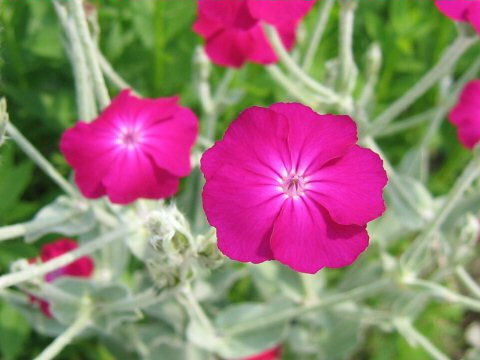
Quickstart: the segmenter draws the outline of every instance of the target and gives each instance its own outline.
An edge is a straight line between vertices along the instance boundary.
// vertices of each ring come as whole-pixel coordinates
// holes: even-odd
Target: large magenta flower
[[[480,80],[473,80],[465,86],[457,104],[449,114],[449,119],[457,128],[459,140],[467,148],[472,149],[480,140]]]
[[[171,196],[177,192],[180,178],[188,175],[191,170],[190,153],[198,132],[198,123],[195,114],[187,108],[179,106],[177,97],[153,99],[141,99],[131,95],[129,90],[123,90],[112,102],[97,119],[90,123],[80,122],[64,133],[60,143],[61,150],[68,162],[75,169],[75,180],[83,195],[88,198],[97,198],[107,194],[113,203],[126,204],[141,198],[157,199]]]
[[[218,246],[223,253],[234,260],[257,263],[275,259],[300,272],[314,273],[323,267],[337,268],[351,264],[368,245],[367,222],[379,217],[385,209],[382,191],[388,181],[379,156],[370,150],[356,146],[357,136],[356,125],[348,116],[330,115],[319,115],[306,106],[296,103],[277,103],[268,108],[253,107],[246,110],[231,124],[224,137],[203,155],[200,166],[207,181],[203,193],[203,204],[209,223],[217,228]]]
[[[298,23],[314,4],[315,0],[283,0],[279,1],[261,0],[198,0],[198,18],[193,27],[195,31],[206,39],[206,52],[214,63],[225,66],[239,67],[247,61],[263,64],[269,64],[277,61],[276,56],[267,39],[261,26],[261,22],[269,23],[277,29],[285,45],[289,49],[293,46],[295,39],[295,34]]]
[[[57,270],[45,275],[45,282],[51,282],[60,277],[67,276],[88,278],[92,275],[94,268],[94,263],[90,257],[85,256]],[[54,258],[64,254],[77,248],[78,246],[74,240],[67,238],[62,238],[44,245],[41,250],[41,261],[46,262]],[[30,294],[30,299],[32,303],[38,303],[39,307],[46,317],[52,317],[50,310],[50,306],[47,301],[34,296]],[[29,263],[36,263],[37,259],[31,259]]]
[[[281,358],[282,350],[282,345],[280,345],[275,347],[264,351],[255,355],[244,358],[243,360],[278,360]]]
[[[474,27],[479,34],[480,32],[480,0],[436,0],[435,3],[438,9],[444,14],[455,21],[466,22],[470,23]]]

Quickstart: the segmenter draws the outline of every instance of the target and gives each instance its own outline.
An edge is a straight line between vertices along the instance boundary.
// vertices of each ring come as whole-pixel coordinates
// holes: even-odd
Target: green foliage
[[[422,350],[414,350],[398,335],[373,332],[367,337],[365,349],[358,350],[364,340],[360,334],[362,324],[334,313],[320,313],[316,322],[304,319],[312,328],[310,333],[294,324],[290,337],[286,339],[287,321],[279,321],[246,334],[228,335],[231,329],[288,306],[305,296],[305,288],[299,275],[275,264],[265,264],[249,270],[245,276],[235,277],[243,270],[241,266],[224,267],[203,285],[209,290],[203,299],[209,301],[216,323],[224,332],[221,346],[215,346],[216,351],[225,357],[246,355],[286,340],[290,347],[287,357],[298,360],[303,339],[312,340],[325,359],[348,359],[358,352],[357,359],[429,359]],[[8,99],[11,120],[66,177],[70,170],[59,152],[58,145],[62,131],[77,120],[73,82],[70,65],[62,46],[63,39],[50,1],[4,1],[0,5],[0,94]],[[106,57],[122,77],[143,95],[151,97],[179,95],[183,104],[196,110],[200,109],[192,80],[192,57],[195,46],[202,41],[190,30],[195,17],[195,1],[109,1],[95,0],[95,5],[101,30],[100,46]],[[431,66],[455,36],[454,24],[434,9],[432,1],[361,1],[356,18],[354,46],[356,61],[364,68],[365,54],[372,42],[379,42],[384,61],[374,100],[368,107],[379,113],[412,86]],[[42,212],[37,212],[61,192],[8,140],[0,149],[0,225],[29,221],[36,212],[35,222],[56,215],[57,204]],[[0,307],[0,351],[4,360],[31,358],[65,327],[45,317],[29,304],[19,304],[15,307],[2,303]],[[144,358],[181,359],[203,359],[205,354],[195,346],[180,349],[176,341],[185,341],[179,335],[189,325],[189,335],[194,344],[205,347],[206,336],[203,328],[195,323],[188,325],[186,313],[180,307],[165,302],[145,309],[145,314],[159,321],[153,324],[145,320],[140,329],[150,351]],[[446,193],[471,155],[458,144],[454,128],[445,122],[432,145],[431,179],[425,185],[405,174],[399,180],[412,190],[409,195],[421,213],[429,213],[435,205],[425,186],[436,195]],[[235,75],[232,84],[241,100],[227,109],[221,118],[217,135],[221,134],[236,115],[247,106],[290,100],[259,65],[249,64]],[[126,311],[113,317],[98,315],[98,327],[127,333],[131,343],[119,344],[106,334],[99,340],[84,340],[67,348],[62,359],[95,359],[134,358],[139,346],[125,328],[116,321],[138,317],[138,312]],[[431,306],[418,322],[418,328],[436,344],[444,344],[449,353],[461,352],[460,324],[464,313],[453,307]],[[424,223],[402,199],[391,198],[394,210],[406,223],[398,225],[390,212],[371,228],[373,240],[378,228],[388,229],[394,242],[396,228],[403,224],[415,232]],[[404,154],[422,137],[425,127],[421,126],[393,137],[382,139],[380,144],[395,165],[405,161]],[[328,75],[325,63],[337,56],[338,27],[334,15],[330,20],[312,68],[314,77]],[[338,286],[345,290],[371,282],[379,272],[379,264],[369,265],[366,258],[361,259]],[[14,259],[36,257],[37,251],[33,246],[13,241],[1,245],[0,268],[5,272]],[[101,307],[129,296],[123,287],[95,287],[95,300]],[[437,89],[432,89],[403,115],[408,116],[430,109],[439,103]],[[90,227],[88,213],[75,219],[78,230],[56,228],[59,233],[75,236]],[[53,310],[67,325],[76,314],[77,307],[53,304]],[[81,297],[83,289],[95,285],[68,280],[56,283]],[[116,277],[125,266],[122,254],[102,253],[102,261],[119,266]],[[137,233],[129,243],[141,259],[145,254],[145,239]],[[477,198],[459,204],[458,214],[466,210],[479,211]],[[460,62],[459,70],[463,70],[478,53],[478,46]],[[316,20],[316,13],[311,13],[302,26],[310,33]],[[255,303],[279,293],[283,295],[282,303]],[[215,66],[212,77],[217,83],[225,70]],[[314,293],[320,294],[325,280],[318,277]],[[318,358],[312,351],[304,351],[305,359]],[[342,271],[332,271],[329,280],[336,280]],[[30,336],[31,326],[42,335]],[[138,278],[132,275],[129,281],[136,284]],[[34,235],[44,241],[42,231]],[[360,74],[360,83],[365,82],[365,74]],[[113,87],[109,90],[113,96],[118,91]],[[300,41],[299,48],[304,49],[307,44]],[[334,337],[325,328],[334,329]],[[162,335],[175,341],[163,341]]]

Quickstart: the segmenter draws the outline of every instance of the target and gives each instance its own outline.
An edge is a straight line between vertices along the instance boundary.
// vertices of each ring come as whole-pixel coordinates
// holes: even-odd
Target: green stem
[[[305,73],[289,54],[284,45],[276,29],[269,25],[264,25],[266,32],[271,44],[280,60],[291,73],[298,78],[298,80],[314,91],[320,96],[323,97],[325,102],[339,104],[343,103],[342,99],[331,89],[321,84],[313,79],[306,73]]]
[[[332,9],[334,4],[334,0],[325,0],[320,10],[319,11],[319,15],[307,50],[303,62],[302,67],[305,72],[309,71],[313,62],[313,60],[323,35]]]
[[[79,119],[86,121],[91,121],[96,115],[96,109],[86,60],[79,35],[75,26],[74,20],[68,16],[66,9],[55,0],[53,4],[68,41],[65,45],[69,56],[73,71],[75,82],[75,87],[77,108]]]
[[[303,88],[299,86],[281,71],[277,65],[269,65],[264,67],[272,78],[275,81],[285,89],[292,97],[301,102],[314,108],[319,102],[313,95],[306,92]]]
[[[464,267],[460,265],[455,268],[455,271],[457,275],[462,282],[474,296],[480,298],[480,287],[477,283],[470,275],[465,269]]]
[[[56,182],[65,193],[73,197],[78,197],[79,195],[75,188],[66,180],[58,172],[51,164],[21,133],[11,122],[8,122],[6,128],[9,135],[26,154],[28,156],[55,182]]]
[[[309,312],[336,305],[343,302],[350,301],[357,301],[376,294],[376,293],[385,289],[390,285],[391,281],[390,279],[381,279],[364,286],[363,286],[341,293],[334,294],[329,296],[325,296],[318,302],[301,307],[290,308],[276,313],[254,319],[247,322],[237,324],[229,329],[228,334],[231,336],[236,334],[248,332],[252,330],[274,324],[280,321],[289,320],[305,314]]]
[[[442,206],[431,223],[415,240],[408,250],[402,255],[401,262],[407,270],[415,271],[417,262],[424,251],[428,246],[432,237],[438,230],[451,212],[464,193],[470,186],[475,179],[480,175],[480,156],[475,155],[456,182],[451,190]]]
[[[35,358],[35,360],[49,360],[53,359],[68,345],[72,342],[74,338],[81,334],[91,323],[91,320],[89,312],[82,312],[72,325],[69,327],[52,342],[48,347],[44,349],[40,355]]]
[[[439,350],[436,346],[431,343],[429,339],[415,329],[411,324],[410,320],[406,319],[397,319],[394,321],[397,328],[402,335],[404,335],[407,340],[419,345],[427,352],[436,360],[449,360],[449,357]]]
[[[46,262],[36,265],[30,265],[27,269],[0,276],[0,290],[23,282],[35,278],[43,276],[49,273],[69,264],[82,257],[90,254],[124,235],[127,235],[126,228],[121,228],[113,232],[101,236],[96,239],[89,242],[74,250],[52,259]]]
[[[457,38],[445,51],[437,64],[426,74],[408,91],[376,118],[373,122],[373,128],[380,128],[393,120],[404,111],[431,88],[436,83],[444,76],[449,73],[456,64],[460,58],[473,44],[477,42],[477,38],[470,38],[460,34]]]
[[[355,85],[358,73],[357,67],[355,63],[353,52],[353,33],[355,12],[357,5],[356,1],[348,0],[343,0],[341,3],[339,30],[339,47],[340,69],[340,89],[342,93],[349,94],[354,90]]]
[[[439,298],[448,302],[461,304],[467,308],[477,312],[480,311],[480,301],[457,293],[451,290],[436,283],[426,280],[412,278],[405,281],[407,285],[425,289],[430,291],[433,295]]]
[[[110,101],[109,95],[106,86],[100,67],[98,60],[96,47],[89,30],[87,21],[83,6],[83,0],[70,0],[68,3],[72,12],[78,32],[81,43],[83,47],[86,59],[90,69],[90,73],[94,84],[94,89],[100,109],[103,109],[109,105]]]

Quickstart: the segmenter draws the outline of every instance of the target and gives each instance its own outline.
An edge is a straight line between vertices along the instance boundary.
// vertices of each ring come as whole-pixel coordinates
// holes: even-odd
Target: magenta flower
[[[67,276],[88,278],[92,275],[94,268],[94,263],[90,257],[85,256],[63,267],[45,275],[45,282],[51,282],[60,277]],[[74,240],[67,238],[62,238],[50,243],[44,245],[41,250],[41,261],[46,262],[54,258],[64,254],[77,248],[78,246]],[[47,301],[34,296],[30,295],[30,301],[34,304],[38,304],[45,316],[52,317],[50,310],[50,306]],[[36,259],[31,259],[29,263],[37,263]]]
[[[276,56],[267,39],[260,22],[269,23],[275,27],[279,33],[286,48],[289,49],[294,45],[296,28],[299,22],[314,5],[315,0],[288,0],[276,1],[242,0],[198,0],[198,18],[193,27],[194,31],[206,39],[206,51],[211,60],[218,65],[236,67],[242,66],[246,61],[262,64],[269,64],[277,61]]]
[[[458,134],[459,140],[465,147],[471,149],[480,141],[480,80],[473,80],[465,86],[457,104],[452,110],[449,115],[450,122],[456,126]]]
[[[281,358],[282,350],[282,345],[280,345],[273,348],[264,351],[258,354],[248,357],[247,357],[242,360],[278,360]]]
[[[193,112],[187,108],[179,106],[177,97],[153,99],[141,99],[131,95],[129,90],[123,90],[112,102],[97,119],[90,123],[80,122],[63,134],[60,147],[67,161],[75,169],[75,181],[84,196],[88,198],[98,198],[106,194],[113,203],[126,204],[141,198],[157,199],[171,196],[177,192],[180,178],[188,175],[191,171],[190,154],[198,132],[198,122]]]
[[[480,0],[436,0],[435,3],[438,9],[444,14],[455,21],[466,22],[470,23],[475,29],[480,34]]]
[[[348,116],[336,115],[319,115],[306,106],[296,103],[277,103],[268,108],[253,107],[246,110],[231,124],[224,137],[203,155],[200,166],[207,181],[203,193],[203,204],[209,223],[217,228],[218,246],[223,253],[234,260],[257,263],[275,259],[299,272],[314,273],[324,267],[337,268],[351,264],[368,245],[367,223],[381,215],[385,208],[382,194],[387,178],[380,157],[370,150],[356,146],[357,136],[356,125]]]

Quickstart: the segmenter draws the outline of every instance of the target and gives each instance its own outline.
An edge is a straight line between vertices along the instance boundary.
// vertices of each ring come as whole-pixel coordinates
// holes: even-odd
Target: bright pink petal
[[[342,115],[319,115],[307,106],[296,103],[278,103],[271,106],[270,109],[288,118],[290,126],[290,130],[288,138],[289,149],[291,154],[294,167],[299,171],[306,171],[312,163],[321,164],[342,155],[357,142],[357,132],[356,125],[350,117]]]
[[[214,21],[226,27],[228,27],[246,30],[253,26],[257,20],[252,17],[247,6],[246,5],[244,0],[228,0],[224,1],[212,0],[198,0],[198,13],[200,18],[204,17],[209,20]]]
[[[385,204],[382,196],[383,190],[387,182],[387,178],[381,158],[371,150],[362,148],[358,146],[354,146],[343,156],[330,162],[319,168],[312,168],[308,175],[308,186],[307,196],[311,197],[328,210],[329,214],[335,222],[346,225],[352,224],[363,225],[382,215],[385,210]]]
[[[445,15],[449,17],[454,20],[461,21],[467,21],[467,9],[471,6],[472,2],[477,0],[436,0],[435,4],[440,11]]]
[[[193,112],[186,108],[180,108],[174,116],[167,120],[161,122],[146,129],[142,141],[141,149],[148,153],[159,167],[177,176],[187,176],[191,170],[190,152],[195,142],[198,132],[198,122],[196,117]]]
[[[478,3],[473,4],[470,7],[467,13],[467,18],[468,20],[477,32],[479,35],[480,33],[480,2],[476,2]]]
[[[271,110],[259,107],[251,107],[240,114],[227,130],[224,136],[225,147],[231,150],[227,160],[230,159],[232,165],[241,163],[248,167],[249,170],[279,180],[282,176],[287,174],[291,166],[290,154],[288,153],[287,140],[289,127],[287,118]]]
[[[127,204],[132,202],[139,198],[157,199],[171,196],[177,192],[179,184],[179,178],[161,169],[157,168],[154,162],[149,156],[138,150],[127,150],[119,153],[112,164],[111,168],[108,173],[104,178],[102,182],[111,201],[118,204]]]
[[[204,16],[199,16],[195,22],[193,26],[193,30],[198,34],[208,38],[209,37],[213,36],[216,32],[223,29],[223,26],[217,22],[209,19]]]
[[[252,46],[248,54],[248,60],[249,60],[255,63],[264,64],[269,64],[277,61],[277,58],[275,54],[273,49],[269,43],[264,31],[261,25],[257,25],[248,32],[249,38],[250,36]]]
[[[206,41],[205,50],[210,59],[215,63],[222,66],[241,67],[248,59],[248,57],[252,50],[253,46],[252,39],[248,31],[232,29],[226,29],[221,31],[220,31]]]
[[[222,253],[234,260],[257,263],[272,259],[269,240],[274,220],[281,207],[283,195],[272,180],[243,168],[241,163],[237,167],[227,164],[217,168],[213,176],[208,179],[203,191],[203,205],[209,223],[217,229],[218,246]],[[211,162],[219,159],[214,147],[202,159],[202,169],[215,167]]]
[[[297,271],[313,274],[324,267],[335,268],[350,265],[368,246],[368,235],[364,226],[351,225],[347,226],[337,224],[330,219],[327,213],[312,201],[307,198],[300,198],[286,200],[282,209],[276,220],[270,242],[275,259]]]
[[[254,17],[275,25],[280,25],[289,22],[296,22],[306,15],[313,6],[315,2],[314,0],[246,0],[249,10]]]
[[[94,124],[96,125],[79,122],[73,128],[66,130],[62,136],[60,144],[60,148],[67,161],[75,170],[75,179],[78,186],[83,195],[88,198],[96,198],[105,195],[105,190],[101,182],[101,180],[109,170],[115,155],[115,147],[116,149],[114,130],[108,123]]]
[[[244,360],[277,360],[281,359],[282,351],[282,345],[279,345],[279,346],[266,350],[260,353],[243,359]]]
[[[449,115],[450,122],[456,126],[460,142],[467,148],[472,149],[480,139],[480,80],[474,80],[467,84],[463,90],[456,106],[452,110]]]

